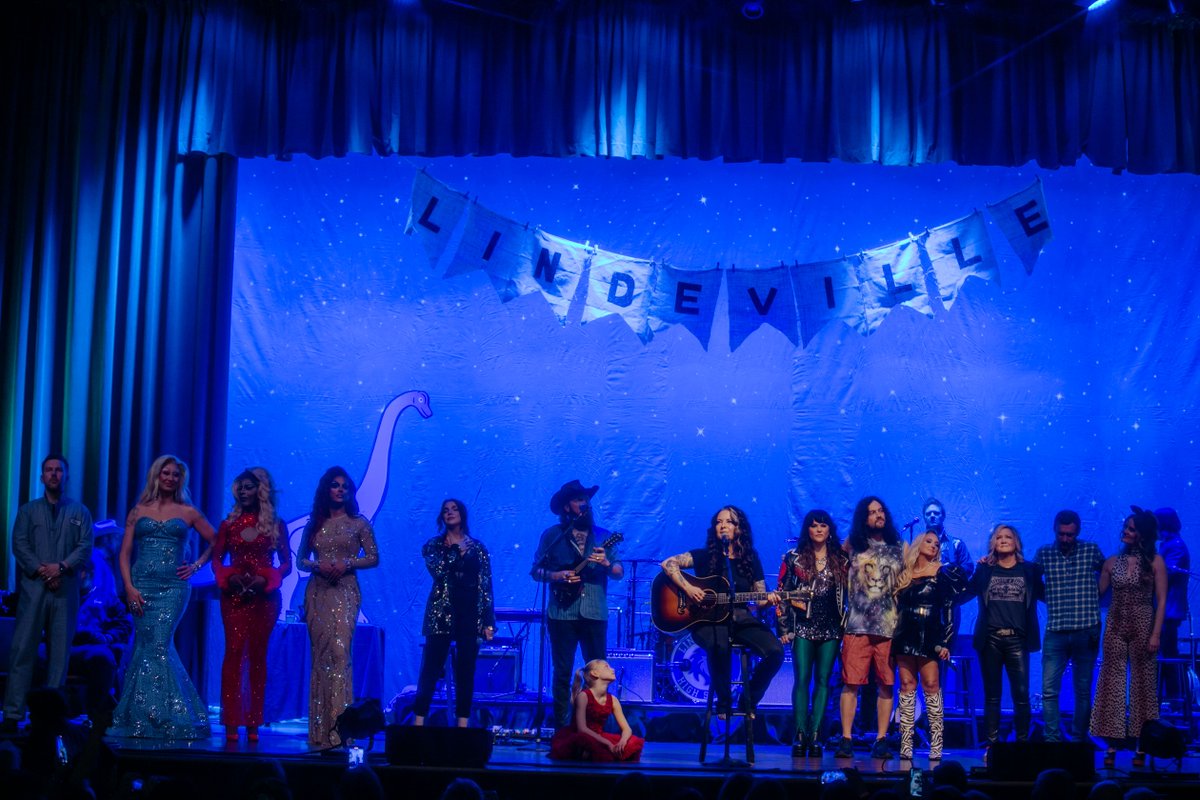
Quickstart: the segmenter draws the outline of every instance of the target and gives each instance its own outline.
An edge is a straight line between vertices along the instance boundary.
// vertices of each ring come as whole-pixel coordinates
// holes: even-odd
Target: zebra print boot
[[[942,759],[944,731],[944,716],[943,697],[942,692],[926,695],[926,711],[930,736],[930,748],[929,757],[931,761]]]
[[[916,694],[915,690],[910,692],[903,692],[899,693],[898,718],[900,733],[900,760],[911,760],[913,756],[913,750],[915,718]]]

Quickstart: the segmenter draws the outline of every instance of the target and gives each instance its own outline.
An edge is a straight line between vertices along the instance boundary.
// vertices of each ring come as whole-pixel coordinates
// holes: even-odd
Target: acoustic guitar
[[[720,576],[700,577],[689,574],[681,574],[685,581],[704,590],[704,598],[698,603],[694,603],[682,589],[664,572],[660,572],[653,580],[650,592],[652,622],[658,630],[668,634],[675,634],[699,623],[719,623],[729,619],[731,598],[727,579]],[[766,600],[769,592],[733,592],[732,603],[739,605]],[[776,593],[782,601],[801,600],[811,600],[812,594],[809,588],[801,588],[796,590]]]
[[[553,596],[560,606],[569,606],[579,595],[583,586],[583,581],[576,583],[556,582],[551,585]],[[623,533],[617,532],[608,537],[599,547],[606,550],[623,541],[624,537]],[[578,576],[590,563],[590,551],[587,556],[570,571]]]

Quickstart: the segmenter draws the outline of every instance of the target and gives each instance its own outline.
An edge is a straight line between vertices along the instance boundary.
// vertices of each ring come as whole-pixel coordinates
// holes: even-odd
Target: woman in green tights
[[[821,757],[820,733],[829,690],[830,678],[843,633],[843,617],[848,561],[838,537],[836,524],[825,510],[811,510],[805,517],[796,548],[784,555],[779,575],[779,590],[784,591],[801,590],[805,598],[780,607],[779,630],[781,641],[792,644],[794,673],[793,704],[796,731],[792,757]]]

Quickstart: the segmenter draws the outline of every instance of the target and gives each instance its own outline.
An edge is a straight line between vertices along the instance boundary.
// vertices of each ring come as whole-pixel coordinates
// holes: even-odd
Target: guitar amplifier
[[[607,660],[618,677],[609,689],[624,703],[633,702],[652,702],[654,681],[654,656],[651,650],[609,650]]]
[[[790,644],[784,646],[784,663],[768,687],[760,704],[767,706],[792,706],[792,691],[794,683],[794,677],[792,653],[792,648]]]
[[[520,674],[520,650],[516,648],[481,647],[479,651],[476,667],[474,686],[476,694],[510,694],[516,692],[518,678]]]

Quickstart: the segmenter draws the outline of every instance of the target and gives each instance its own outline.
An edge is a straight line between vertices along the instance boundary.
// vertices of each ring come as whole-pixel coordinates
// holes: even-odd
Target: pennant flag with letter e
[[[1043,185],[1039,177],[1032,184],[1020,192],[987,207],[997,225],[1003,233],[1024,265],[1027,274],[1032,274],[1035,263],[1045,246],[1053,237],[1045,201]]]

